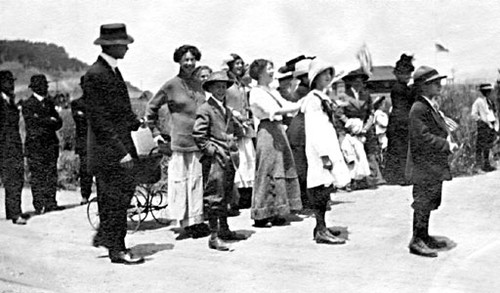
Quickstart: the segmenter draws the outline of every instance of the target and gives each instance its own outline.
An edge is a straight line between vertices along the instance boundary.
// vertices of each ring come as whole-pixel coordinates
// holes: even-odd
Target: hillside
[[[0,70],[11,70],[16,78],[16,96],[20,99],[27,97],[30,93],[28,86],[31,75],[42,73],[46,75],[49,81],[49,90],[51,95],[62,94],[60,93],[69,95],[71,99],[78,98],[81,94],[81,90],[79,86],[80,77],[85,73],[89,65],[75,58],[71,58],[64,48],[53,43],[33,42],[22,40],[0,40]],[[141,94],[141,90],[127,82],[131,97],[137,97]]]

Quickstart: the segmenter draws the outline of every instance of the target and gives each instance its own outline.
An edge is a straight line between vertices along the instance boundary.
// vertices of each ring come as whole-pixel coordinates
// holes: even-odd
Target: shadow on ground
[[[148,243],[144,244],[139,244],[134,246],[130,248],[132,254],[137,257],[147,257],[155,254],[158,252],[166,250],[171,250],[174,248],[174,244],[169,243],[161,244],[151,243]]]

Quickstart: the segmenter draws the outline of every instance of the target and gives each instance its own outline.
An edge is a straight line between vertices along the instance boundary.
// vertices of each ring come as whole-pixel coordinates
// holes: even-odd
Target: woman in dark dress
[[[412,93],[408,83],[414,70],[412,63],[413,57],[402,54],[400,59],[396,64],[394,71],[397,81],[391,92],[392,111],[389,117],[388,130],[387,128],[388,147],[386,156],[386,160],[384,172],[384,177],[389,184],[393,184],[406,185],[405,174],[405,170],[408,147],[408,122],[410,110],[415,98]]]

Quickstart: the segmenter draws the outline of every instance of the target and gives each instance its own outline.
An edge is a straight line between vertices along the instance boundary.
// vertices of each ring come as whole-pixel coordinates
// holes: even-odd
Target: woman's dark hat
[[[364,72],[362,68],[360,68],[350,72],[345,76],[341,79],[345,82],[350,82],[354,81],[357,78],[361,78],[364,80],[362,81],[367,81],[369,79],[369,75]]]
[[[413,56],[404,54],[402,54],[400,58],[396,63],[396,65],[394,69],[394,73],[410,73],[414,71],[415,69],[412,63],[413,59]]]
[[[101,25],[100,30],[100,36],[94,42],[95,45],[127,45],[134,42],[134,40],[131,36],[127,34],[125,24],[121,23],[117,23],[113,24],[107,24]]]
[[[413,77],[413,79],[415,84],[420,83],[428,83],[437,80],[443,79],[447,77],[448,76],[439,75],[438,71],[435,69],[428,66],[421,66],[414,72]]]
[[[209,89],[210,85],[216,82],[225,82],[227,86],[227,88],[231,87],[234,83],[234,81],[230,79],[229,78],[226,71],[216,71],[218,72],[213,72],[208,78],[202,85],[202,86],[205,91],[209,91]]]

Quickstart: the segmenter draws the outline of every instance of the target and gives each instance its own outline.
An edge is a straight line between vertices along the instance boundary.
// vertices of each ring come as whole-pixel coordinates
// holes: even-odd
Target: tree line
[[[0,40],[0,64],[7,62],[18,62],[24,66],[24,68],[33,67],[48,71],[65,71],[69,70],[74,71],[81,71],[89,67],[87,64],[75,58],[70,58],[64,47],[58,46],[52,43],[38,42],[32,42],[24,40]]]

